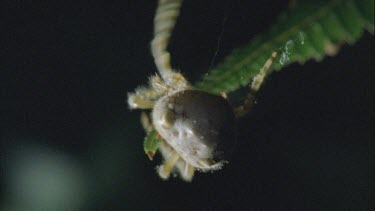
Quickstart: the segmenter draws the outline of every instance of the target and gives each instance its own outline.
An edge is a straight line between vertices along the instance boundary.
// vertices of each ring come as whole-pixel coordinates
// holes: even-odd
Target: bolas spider
[[[151,49],[159,74],[151,77],[149,87],[139,87],[132,93],[128,93],[128,104],[131,109],[145,109],[152,110],[150,115],[152,122],[146,113],[142,113],[141,120],[143,126],[147,132],[156,131],[161,140],[158,149],[164,159],[164,163],[157,168],[159,176],[163,179],[168,179],[174,169],[184,181],[191,181],[196,170],[203,172],[218,170],[227,162],[228,156],[235,141],[235,119],[248,112],[254,101],[255,95],[263,82],[268,70],[276,56],[275,51],[253,79],[249,93],[242,106],[233,109],[228,102],[225,94],[217,95],[195,89],[180,73],[172,70],[170,62],[170,55],[167,51],[167,46],[178,15],[182,0],[159,0],[154,23],[154,37],[151,43]]]

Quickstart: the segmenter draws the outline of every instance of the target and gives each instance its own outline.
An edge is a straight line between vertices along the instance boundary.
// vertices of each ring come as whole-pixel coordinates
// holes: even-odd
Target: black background
[[[0,2],[0,65],[1,109],[0,126],[1,138],[0,159],[7,160],[5,152],[9,149],[30,144],[47,147],[62,152],[80,163],[86,176],[87,190],[82,209],[121,210],[126,208],[151,209],[217,209],[221,208],[282,210],[289,209],[335,209],[368,210],[374,207],[374,147],[374,37],[367,32],[354,46],[344,45],[338,56],[325,58],[323,62],[308,61],[305,65],[293,64],[271,75],[260,92],[256,106],[251,113],[239,121],[238,133],[239,139],[231,161],[222,171],[204,174],[198,173],[192,183],[185,183],[176,178],[164,181],[158,178],[154,169],[160,160],[149,161],[142,148],[144,133],[139,121],[139,111],[128,111],[126,102],[127,94],[148,81],[148,77],[156,71],[149,49],[149,43],[152,38],[152,27],[156,1],[134,1],[40,2],[11,0]],[[197,80],[207,72],[220,40],[220,47],[215,62],[219,62],[234,48],[246,43],[257,34],[267,31],[280,12],[288,9],[288,1],[185,1],[170,46],[174,67],[178,68],[192,81]],[[8,179],[2,179],[2,204],[8,203]]]

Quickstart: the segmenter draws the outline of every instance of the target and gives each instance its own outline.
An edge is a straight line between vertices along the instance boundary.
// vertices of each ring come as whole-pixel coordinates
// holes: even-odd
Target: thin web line
[[[223,20],[220,34],[219,35],[217,42],[217,47],[215,51],[214,55],[211,61],[211,63],[208,69],[208,72],[210,72],[210,70],[211,70],[213,66],[217,56],[220,49],[220,43],[223,36],[225,24],[227,20],[227,16],[225,16],[225,18]]]

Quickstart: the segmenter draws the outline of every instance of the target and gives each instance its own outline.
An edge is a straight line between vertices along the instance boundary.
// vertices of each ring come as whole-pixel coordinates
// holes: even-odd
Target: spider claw
[[[146,153],[148,157],[150,160],[151,161],[152,161],[155,155],[156,154],[150,151],[149,151]]]
[[[129,93],[128,96],[128,104],[130,109],[150,109],[154,107],[155,101],[151,100],[145,99],[141,96],[133,93]]]

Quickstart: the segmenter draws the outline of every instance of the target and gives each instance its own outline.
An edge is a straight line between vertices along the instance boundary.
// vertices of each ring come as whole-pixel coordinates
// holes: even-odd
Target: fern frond
[[[307,60],[312,59],[319,61],[326,55],[333,55],[341,45],[345,43],[352,44],[360,38],[365,30],[374,33],[374,0],[339,0],[319,1],[309,0],[304,2],[300,2],[297,8],[281,15],[268,33],[259,36],[248,44],[235,50],[220,64],[206,75],[196,86],[201,89],[213,93],[228,92],[236,90],[241,86],[247,85],[250,81],[258,72],[273,51],[280,50],[277,60],[272,66],[272,69],[278,70],[288,64],[296,62],[303,63]]]

